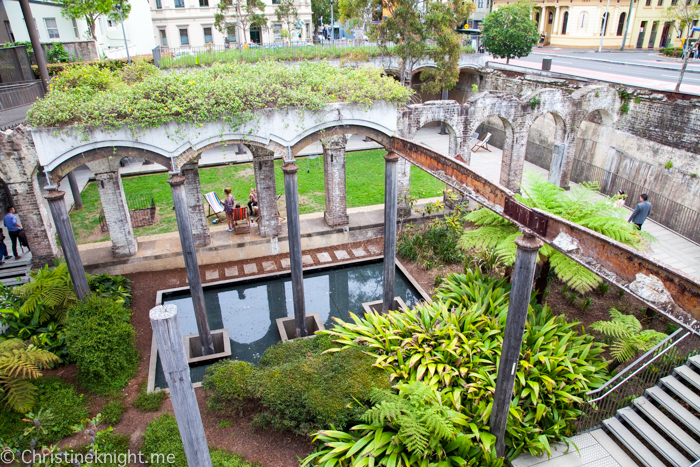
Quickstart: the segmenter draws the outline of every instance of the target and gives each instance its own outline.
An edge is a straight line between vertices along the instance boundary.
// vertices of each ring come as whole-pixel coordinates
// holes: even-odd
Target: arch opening
[[[554,143],[564,143],[566,134],[566,126],[562,117],[554,113],[550,112],[536,118],[529,129],[525,155],[525,161],[530,163],[542,170],[550,171],[552,166]]]

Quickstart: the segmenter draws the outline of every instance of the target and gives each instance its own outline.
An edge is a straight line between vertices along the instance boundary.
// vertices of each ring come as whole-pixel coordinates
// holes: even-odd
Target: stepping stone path
[[[230,277],[237,276],[238,274],[238,267],[236,266],[232,266],[234,267],[225,268],[225,275],[226,277]]]
[[[369,245],[368,248],[371,254],[376,255],[382,254],[382,251],[383,249],[374,245]]]
[[[280,260],[282,269],[290,269],[290,259],[288,258],[284,258]]]
[[[334,252],[335,255],[338,260],[345,260],[350,259],[350,257],[346,251],[344,250],[339,250]]]
[[[255,263],[251,264],[248,264],[244,265],[244,273],[247,274],[254,274],[258,272],[257,269],[257,267]]]
[[[302,264],[305,265],[309,265],[309,266],[314,264],[314,261],[311,255],[303,255],[302,258]]]
[[[212,280],[219,279],[219,271],[217,270],[209,270],[205,271],[205,277],[207,281]]]
[[[278,270],[274,261],[267,261],[262,263],[264,273],[265,272],[270,272]]]
[[[333,260],[332,259],[328,253],[324,252],[320,253],[317,254],[317,255],[319,262],[324,263],[330,262]]]
[[[362,248],[358,248],[356,249],[352,249],[352,253],[353,253],[355,257],[363,257],[367,255],[367,252]]]

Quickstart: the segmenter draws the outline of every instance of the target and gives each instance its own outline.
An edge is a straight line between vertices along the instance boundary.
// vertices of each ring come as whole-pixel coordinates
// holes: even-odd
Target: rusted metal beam
[[[486,179],[472,170],[469,166],[439,153],[419,143],[394,136],[392,149],[412,163],[486,207],[509,219],[517,225],[531,229],[540,238],[554,248],[633,295],[644,303],[675,321],[700,332],[700,298],[700,284],[691,276],[646,256],[644,253],[589,229],[544,211],[530,208],[517,201],[512,191]],[[638,273],[655,276],[661,280],[677,306],[652,303],[630,290],[629,285]],[[553,242],[561,234],[566,234],[575,240],[579,248],[572,251],[564,251]]]

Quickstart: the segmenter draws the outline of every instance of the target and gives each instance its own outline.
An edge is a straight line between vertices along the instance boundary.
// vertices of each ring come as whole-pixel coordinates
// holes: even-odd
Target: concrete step
[[[22,277],[18,277],[4,278],[0,279],[0,283],[1,283],[6,286],[16,286],[24,284],[29,282],[30,279],[29,276],[20,276]]]
[[[0,278],[9,277],[15,277],[19,276],[28,275],[31,270],[31,265],[24,265],[20,266],[7,268],[0,268]]]
[[[667,466],[633,434],[616,418],[611,418],[603,421],[603,425],[607,428],[612,435],[634,455],[641,464],[647,467],[665,467]]]
[[[691,465],[691,461],[680,452],[638,414],[631,407],[626,407],[621,409],[617,412],[617,416],[626,422],[631,427],[674,467],[687,467]]]
[[[661,379],[662,384],[695,410],[700,412],[700,396],[697,395],[680,381],[673,376],[668,376]]]
[[[694,459],[700,459],[700,443],[696,442],[691,436],[661,411],[649,400],[645,397],[635,399],[634,404],[635,408],[652,420],[658,429],[680,446]]]
[[[700,391],[700,375],[687,365],[683,365],[674,369],[675,373],[688,383]]]
[[[619,445],[616,441],[612,438],[601,428],[590,432],[591,435],[619,465],[619,467],[638,467],[638,463],[631,458],[627,454]],[[586,464],[587,467],[591,464]]]
[[[689,358],[689,364],[693,366],[696,371],[699,370],[700,370],[700,355],[696,355],[694,356]]]
[[[667,393],[660,387],[656,386],[646,390],[646,395],[654,400],[662,406],[666,410],[673,415],[675,419],[681,422],[698,436],[700,436],[700,420],[693,414]]]

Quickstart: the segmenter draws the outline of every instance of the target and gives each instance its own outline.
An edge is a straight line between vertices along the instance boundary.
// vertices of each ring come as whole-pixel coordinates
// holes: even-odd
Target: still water
[[[203,289],[210,329],[228,328],[232,353],[231,358],[256,363],[267,348],[281,341],[275,319],[294,316],[291,277],[287,274],[272,278],[239,282],[234,285]],[[306,312],[319,314],[327,329],[333,326],[335,317],[350,322],[350,311],[361,316],[363,312],[362,303],[382,299],[383,265],[381,260],[303,274]],[[180,325],[183,335],[198,334],[191,297],[187,291],[168,294],[163,294],[163,304],[172,304],[177,306]],[[401,297],[410,308],[421,300],[420,295],[397,267],[395,295]],[[201,381],[207,365],[191,367],[191,377],[193,382]],[[156,387],[166,387],[159,360],[156,370]]]

